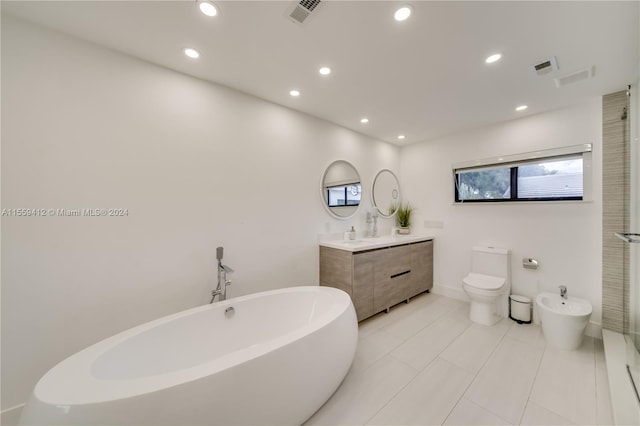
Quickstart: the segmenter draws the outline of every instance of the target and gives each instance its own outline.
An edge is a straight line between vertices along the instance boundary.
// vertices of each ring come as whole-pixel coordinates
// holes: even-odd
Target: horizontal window
[[[361,199],[361,184],[359,183],[336,186],[327,188],[328,193],[327,200],[329,207],[350,206],[359,206]]]
[[[562,148],[560,156],[556,150],[545,151],[502,158],[498,158],[503,164],[493,164],[486,160],[475,162],[475,167],[465,163],[466,167],[454,167],[454,198],[456,202],[534,201],[585,200],[585,181],[590,190],[590,176],[591,144],[574,147],[574,152],[567,148]]]

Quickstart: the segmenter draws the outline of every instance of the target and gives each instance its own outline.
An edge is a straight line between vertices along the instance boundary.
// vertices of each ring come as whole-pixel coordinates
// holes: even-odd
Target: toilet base
[[[474,322],[483,325],[487,326],[491,326],[498,322],[502,317],[498,315],[497,316],[495,303],[485,303],[474,301],[472,301],[470,307],[470,319]]]

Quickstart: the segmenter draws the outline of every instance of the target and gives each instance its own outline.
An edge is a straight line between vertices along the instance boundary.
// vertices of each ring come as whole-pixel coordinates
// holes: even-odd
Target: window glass
[[[346,204],[345,193],[344,186],[339,186],[341,187],[328,188],[328,203],[330,207],[337,206],[345,206]]]
[[[328,194],[327,200],[329,207],[348,206],[357,206],[360,204],[361,196],[361,184],[357,183],[344,185],[327,188]]]
[[[508,199],[511,197],[510,181],[510,168],[494,168],[490,169],[470,171],[466,172],[462,171],[457,174],[458,200],[485,200]]]
[[[362,185],[359,184],[355,185],[351,185],[347,186],[347,196],[346,201],[347,199],[347,205],[359,205],[361,198],[361,186]]]
[[[583,193],[583,162],[582,158],[575,158],[555,161],[550,161],[533,164],[522,165],[517,168],[517,198],[525,199],[558,198],[569,198],[582,197]]]

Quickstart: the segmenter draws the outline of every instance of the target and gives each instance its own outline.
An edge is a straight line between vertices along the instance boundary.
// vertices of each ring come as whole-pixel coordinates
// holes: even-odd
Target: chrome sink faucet
[[[216,289],[212,291],[212,297],[210,303],[214,303],[213,302],[216,296],[218,296],[218,301],[222,301],[226,300],[226,287],[231,284],[231,280],[228,279],[227,274],[235,272],[234,270],[228,266],[222,264],[223,252],[223,247],[217,247],[216,251],[216,255],[218,262],[217,285]]]
[[[564,285],[560,285],[559,287],[560,291],[560,295],[563,299],[567,299],[567,287]]]

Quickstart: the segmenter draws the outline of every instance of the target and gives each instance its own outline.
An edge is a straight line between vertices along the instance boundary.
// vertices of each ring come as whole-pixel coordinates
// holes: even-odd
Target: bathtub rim
[[[349,295],[342,290],[321,286],[298,286],[265,291],[237,297],[220,302],[192,308],[162,317],[125,330],[85,348],[66,358],[49,370],[37,383],[30,397],[41,403],[59,406],[60,408],[108,402],[155,392],[203,378],[231,368],[284,346],[289,343],[311,334],[344,316],[352,304]],[[261,344],[231,352],[223,356],[194,366],[157,375],[130,379],[97,379],[92,374],[92,366],[96,359],[120,343],[143,332],[186,316],[213,309],[223,310],[242,301],[279,294],[296,292],[315,293],[319,292],[330,293],[340,303],[335,303],[314,321]],[[61,392],[60,382],[64,388]]]

